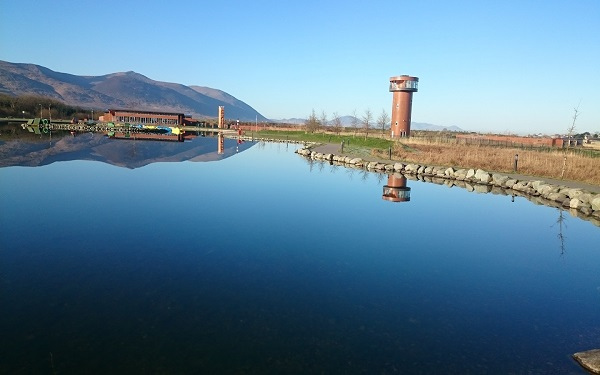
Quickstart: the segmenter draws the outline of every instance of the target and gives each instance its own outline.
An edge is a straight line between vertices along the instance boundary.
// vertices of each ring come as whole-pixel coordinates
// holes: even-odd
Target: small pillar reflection
[[[219,132],[217,137],[218,139],[218,154],[223,154],[224,152],[224,136],[222,132]]]
[[[406,186],[408,180],[402,175],[397,173],[395,174],[388,175],[388,180],[387,185],[383,186],[383,190],[382,199],[393,202],[406,202],[410,201],[410,192],[411,188]]]

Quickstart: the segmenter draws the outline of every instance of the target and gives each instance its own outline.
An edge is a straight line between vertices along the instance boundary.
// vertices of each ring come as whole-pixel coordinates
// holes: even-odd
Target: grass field
[[[340,144],[345,141],[344,152],[362,157],[370,156],[388,160],[389,146],[393,149],[392,160],[430,165],[449,166],[461,168],[479,168],[491,172],[514,173],[514,157],[518,153],[518,173],[527,175],[583,182],[600,186],[600,147],[596,144],[567,149],[549,148],[527,148],[499,146],[470,145],[438,142],[416,138],[407,138],[400,141],[393,141],[382,138],[376,134],[365,139],[364,135],[317,133],[306,133],[302,131],[287,131],[267,130],[258,132],[260,137]]]

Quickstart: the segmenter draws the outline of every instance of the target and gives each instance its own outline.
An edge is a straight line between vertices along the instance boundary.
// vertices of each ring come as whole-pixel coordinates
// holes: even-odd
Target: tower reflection
[[[223,154],[224,152],[224,137],[223,132],[219,132],[217,137],[218,147],[218,154]]]
[[[410,192],[411,188],[406,186],[408,180],[403,175],[397,173],[388,175],[387,185],[384,185],[383,190],[382,199],[392,202],[406,202],[410,201]]]

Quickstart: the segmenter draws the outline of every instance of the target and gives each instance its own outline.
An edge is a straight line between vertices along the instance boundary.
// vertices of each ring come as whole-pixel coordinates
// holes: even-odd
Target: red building
[[[184,125],[185,114],[179,113],[162,112],[146,111],[142,111],[119,109],[110,109],[100,117],[100,121],[107,122],[137,124],[163,126],[180,126]]]

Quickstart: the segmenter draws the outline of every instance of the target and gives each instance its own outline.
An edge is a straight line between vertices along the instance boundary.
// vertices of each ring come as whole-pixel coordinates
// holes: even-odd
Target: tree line
[[[59,119],[87,119],[92,117],[92,110],[97,113],[95,109],[86,109],[79,107],[68,105],[56,99],[40,96],[32,95],[16,96],[12,96],[4,94],[0,94],[0,117],[6,118],[10,117],[21,118],[33,118],[37,117]]]
[[[370,109],[366,109],[360,118],[356,110],[353,111],[350,125],[354,131],[355,136],[360,129],[364,134],[366,140],[370,132],[375,131],[375,126],[381,130],[382,134],[390,127],[390,118],[387,112],[383,109],[376,121],[372,112]],[[314,108],[305,123],[305,128],[306,132],[313,133],[318,131],[326,127],[337,134],[344,130],[341,118],[337,112],[333,112],[333,117],[331,121],[328,120],[327,112],[322,111],[320,115],[317,115]]]

